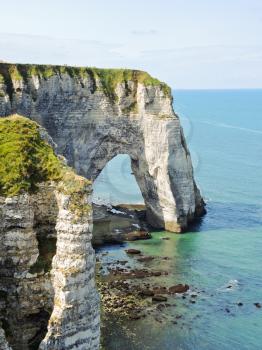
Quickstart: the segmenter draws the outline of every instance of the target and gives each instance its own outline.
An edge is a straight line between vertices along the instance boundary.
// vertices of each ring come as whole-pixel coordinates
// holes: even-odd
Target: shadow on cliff
[[[262,227],[262,206],[247,203],[223,202],[211,201],[207,203],[207,213],[204,217],[200,218],[192,225],[190,225],[189,231],[194,232],[200,232],[212,230],[235,229],[246,229]]]

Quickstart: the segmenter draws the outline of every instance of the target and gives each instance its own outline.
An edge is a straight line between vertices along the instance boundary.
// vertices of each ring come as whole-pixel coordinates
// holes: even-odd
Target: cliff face
[[[64,155],[79,174],[93,180],[97,177],[108,161],[118,154],[127,154],[131,157],[132,168],[146,204],[148,221],[153,226],[177,232],[185,230],[190,222],[204,211],[203,201],[194,180],[190,155],[188,151],[178,117],[173,113],[171,92],[167,86],[143,72],[127,70],[107,70],[53,66],[16,65],[0,63],[0,117],[17,112],[30,118],[45,127],[56,143],[60,154]]]
[[[154,226],[177,232],[184,230],[190,221],[203,213],[204,207],[202,199],[194,181],[191,160],[179,121],[172,108],[170,91],[167,86],[143,72],[126,70],[106,70],[51,66],[15,65],[0,63],[0,117],[19,112],[34,121],[20,117],[0,118],[0,350],[33,350],[38,348],[42,350],[95,350],[99,348],[99,299],[95,288],[94,269],[95,265],[94,254],[91,244],[92,228],[91,182],[75,174],[53,151],[53,138],[57,145],[57,152],[64,155],[79,174],[94,180],[110,159],[120,153],[128,154],[131,158],[132,168],[146,204],[148,221]]]
[[[51,140],[37,124],[18,116],[14,116],[0,120],[0,294],[0,350],[24,350],[43,349],[47,350],[78,349],[99,349],[99,301],[95,286],[94,270],[95,264],[94,252],[91,243],[92,224],[91,191],[91,183],[83,178],[78,176],[59,159],[45,140]]]

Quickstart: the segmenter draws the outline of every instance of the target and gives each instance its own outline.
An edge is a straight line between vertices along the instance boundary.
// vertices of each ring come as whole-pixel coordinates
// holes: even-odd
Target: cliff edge
[[[0,116],[18,113],[36,121],[46,129],[57,145],[58,152],[67,158],[70,166],[74,168],[78,174],[92,180],[96,178],[110,159],[119,154],[128,154],[131,159],[132,169],[145,201],[148,222],[154,227],[176,232],[185,231],[192,220],[204,213],[204,203],[194,180],[192,164],[179,119],[173,110],[170,88],[165,84],[140,71],[120,69],[104,69],[80,67],[12,64],[0,63]]]

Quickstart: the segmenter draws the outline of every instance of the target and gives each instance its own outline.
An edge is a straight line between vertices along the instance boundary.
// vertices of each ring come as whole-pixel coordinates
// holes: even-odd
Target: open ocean
[[[180,117],[194,164],[196,180],[207,203],[207,214],[199,225],[191,232],[181,235],[159,232],[154,233],[151,240],[132,243],[132,245],[149,255],[164,255],[172,258],[163,264],[169,274],[164,282],[168,285],[185,282],[201,291],[195,304],[187,303],[179,297],[175,311],[170,310],[166,311],[166,321],[161,323],[149,318],[137,321],[129,321],[124,326],[104,325],[112,330],[109,336],[104,335],[104,344],[107,350],[243,350],[262,349],[262,309],[257,308],[254,303],[262,303],[262,90],[183,90],[173,92],[175,110]],[[131,172],[129,157],[122,154],[111,161],[97,180],[95,186],[95,198],[116,203],[135,203],[143,201]],[[122,248],[114,246],[109,249],[111,254],[122,257]],[[182,317],[176,325],[172,322],[179,311]],[[167,241],[159,239],[168,235],[171,239]],[[134,340],[130,339],[130,334],[134,335]]]

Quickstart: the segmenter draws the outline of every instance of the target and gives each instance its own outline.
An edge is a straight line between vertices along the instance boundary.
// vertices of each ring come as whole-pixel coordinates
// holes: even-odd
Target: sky
[[[29,0],[0,0],[0,60],[11,62],[79,65],[83,66],[135,68],[148,71],[152,75],[167,83],[174,89],[243,88],[262,88],[262,0],[116,0],[47,0],[43,1]]]

